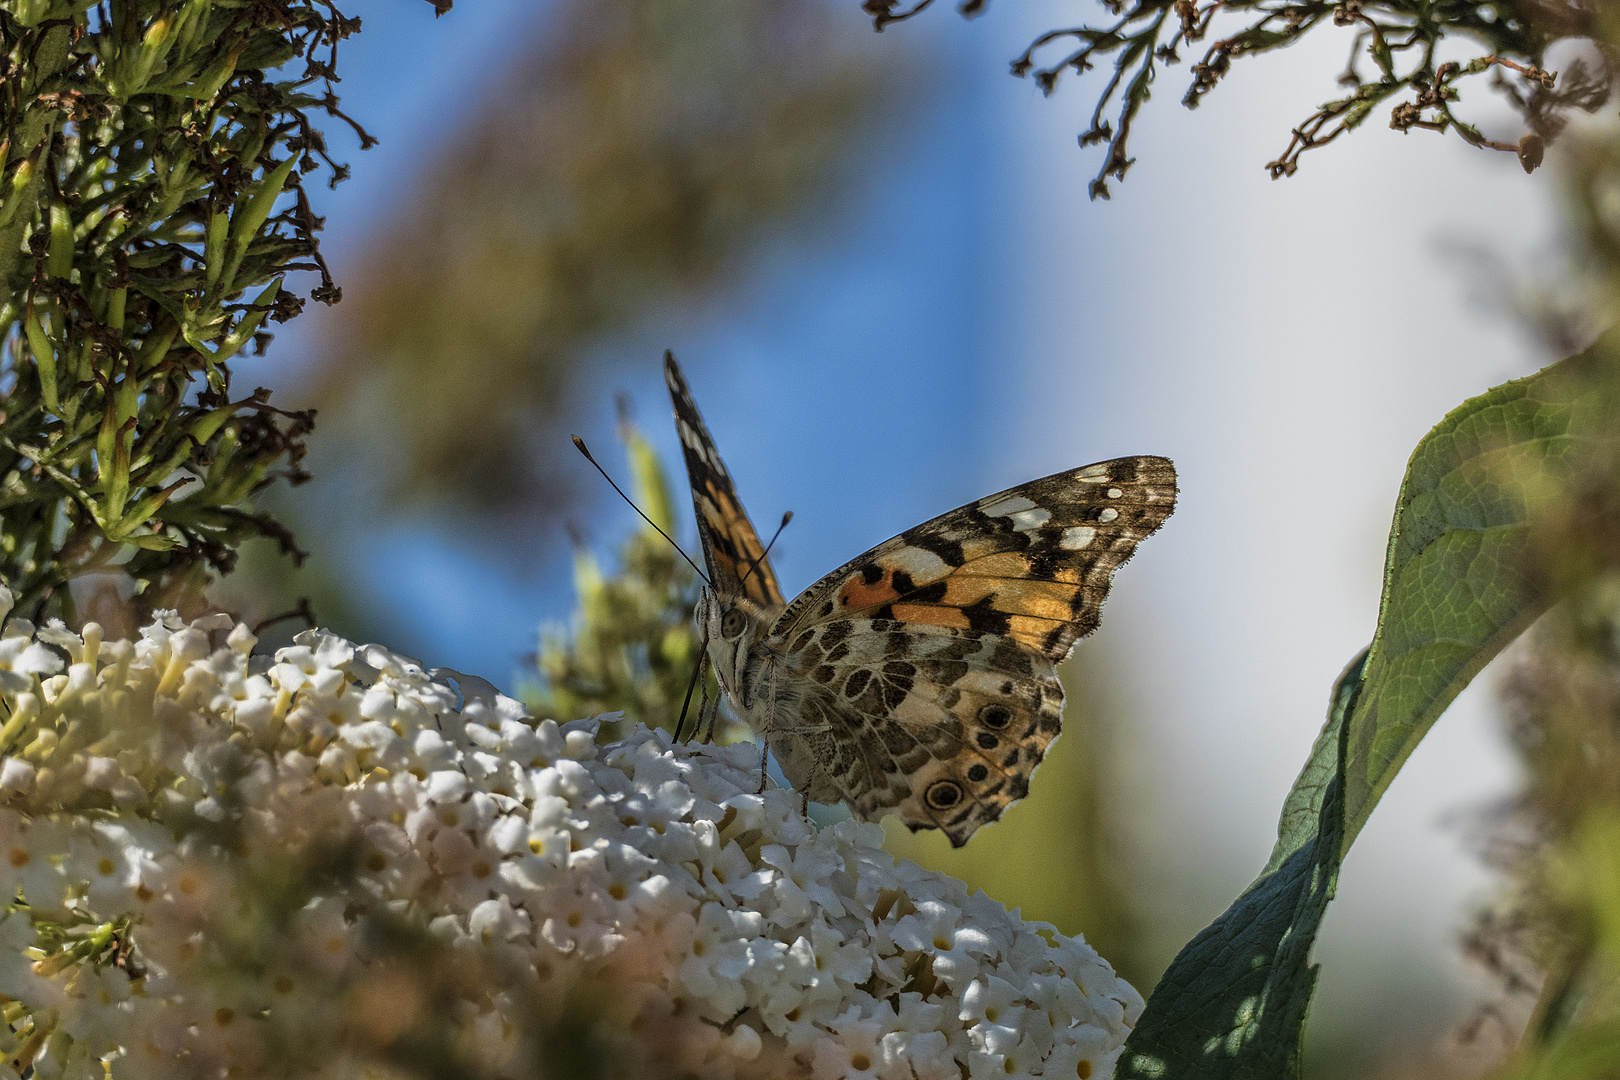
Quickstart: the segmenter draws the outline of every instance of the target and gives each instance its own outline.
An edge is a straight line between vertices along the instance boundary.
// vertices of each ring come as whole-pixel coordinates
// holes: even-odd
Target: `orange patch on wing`
[[[736,562],[718,550],[711,552],[717,565],[725,577],[740,579],[746,574],[743,590],[748,597],[767,606],[780,606],[782,601],[774,576],[764,558],[764,550],[741,508],[730,494],[710,480],[705,483],[706,494],[703,498],[703,515],[712,534],[729,539],[743,558]]]
[[[1038,651],[1042,648],[1045,639],[1055,626],[1069,620],[1050,620],[1030,616],[1014,615],[1009,618],[1009,630],[1007,636]]]
[[[953,576],[947,580],[947,591],[940,603],[947,605],[963,607],[972,605],[997,591],[1000,586],[1000,579],[966,576]]]
[[[709,500],[713,510],[708,515],[713,530],[728,536],[751,558],[759,554],[760,546],[756,537],[746,523],[740,507],[726,492],[717,489],[712,482],[707,484]]]
[[[954,573],[966,576],[975,576],[1009,578],[1025,578],[1030,570],[1030,563],[1027,557],[1017,552],[1001,552],[979,558],[966,563]]]
[[[1074,618],[1072,604],[1075,597],[1081,591],[1079,586],[1052,582],[1026,580],[1002,587],[996,594],[996,608],[1009,614],[1027,615],[1055,621],[1068,621]]]
[[[847,610],[859,610],[893,601],[899,597],[887,576],[872,584],[866,584],[859,575],[855,575],[839,591],[840,604]]]
[[[967,616],[955,608],[913,604],[897,604],[892,609],[894,618],[906,623],[934,625],[959,629],[967,629],[970,625]]]
[[[961,538],[964,565],[998,553],[1004,546],[1001,538],[993,534],[977,536],[971,534]]]
[[[1005,598],[998,596],[997,608],[1011,616],[1025,616],[1053,622],[1068,622],[1074,617],[1068,603],[1055,601],[1049,598],[1034,598],[1014,599],[1002,602]]]

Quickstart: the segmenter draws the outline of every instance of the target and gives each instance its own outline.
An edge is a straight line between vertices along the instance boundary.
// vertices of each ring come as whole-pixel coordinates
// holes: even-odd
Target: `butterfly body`
[[[1054,669],[1078,639],[1096,627],[1112,573],[1174,509],[1174,467],[1162,457],[1124,458],[1049,476],[970,503],[894,537],[818,581],[788,604],[672,357],[666,355],[666,370],[712,586],[699,601],[698,622],[729,705],[769,745],[794,788],[817,802],[847,802],[858,817],[873,821],[894,810],[910,828],[941,828],[956,846],[1028,792],[1030,775],[1060,728],[1063,693]]]

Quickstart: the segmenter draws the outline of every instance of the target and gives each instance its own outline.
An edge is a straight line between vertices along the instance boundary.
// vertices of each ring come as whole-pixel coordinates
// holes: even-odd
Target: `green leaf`
[[[177,546],[177,541],[167,536],[151,533],[127,535],[121,541],[143,549],[158,551],[168,551]]]
[[[217,282],[223,266],[224,249],[229,227],[229,215],[223,212],[215,212],[210,216],[207,227],[204,252],[205,282],[208,289],[212,290]]]
[[[1555,599],[1548,567],[1537,565],[1544,528],[1588,479],[1611,461],[1620,427],[1620,334],[1618,330],[1575,357],[1489,391],[1454,410],[1422,440],[1408,464],[1391,530],[1378,625],[1372,646],[1340,676],[1330,716],[1283,808],[1276,847],[1261,875],[1218,920],[1190,941],[1163,976],[1126,1046],[1114,1075],[1123,1078],[1297,1078],[1304,1017],[1316,975],[1307,954],[1334,886],[1340,860],[1409,753],[1466,684]]]
[[[1256,883],[1274,872],[1296,852],[1315,836],[1320,811],[1328,787],[1335,777],[1341,774],[1343,718],[1348,693],[1359,691],[1370,651],[1364,648],[1343,671],[1336,682],[1332,708],[1328,720],[1314,743],[1306,764],[1286,798],[1279,820],[1278,839],[1269,860]]]
[[[49,210],[49,241],[47,250],[46,269],[49,276],[65,281],[70,277],[73,263],[74,233],[72,220],[65,206],[53,202]]]
[[[1572,485],[1606,458],[1620,428],[1620,333],[1612,332],[1582,354],[1493,389],[1455,409],[1417,446],[1402,486],[1389,545],[1378,627],[1367,665],[1365,687],[1351,720],[1346,765],[1346,848],[1353,841],[1402,764],[1450,702],[1495,655],[1528,626],[1553,600],[1536,575],[1532,542],[1537,528],[1572,495]]]
[[[47,410],[53,414],[60,413],[61,409],[58,397],[56,353],[53,344],[41,325],[31,298],[25,306],[24,332],[37,367],[43,401]]]
[[[1387,79],[1395,79],[1393,54],[1382,35],[1375,35],[1369,49],[1377,65]]]
[[[233,250],[239,252],[248,246],[267,219],[299,157],[294,154],[266,173],[247,202],[232,221],[230,229],[230,243]]]
[[[1252,28],[1238,36],[1237,41],[1241,42],[1243,54],[1248,55],[1291,44],[1299,38],[1298,32],[1294,30],[1273,31],[1256,28]]]

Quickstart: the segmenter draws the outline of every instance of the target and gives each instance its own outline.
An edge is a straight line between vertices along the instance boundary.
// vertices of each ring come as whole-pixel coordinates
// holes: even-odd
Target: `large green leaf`
[[[1263,872],[1228,911],[1186,945],[1162,978],[1121,1057],[1116,1078],[1296,1078],[1304,1017],[1316,976],[1307,954],[1336,879],[1339,862],[1403,762],[1450,702],[1486,663],[1541,613],[1552,598],[1531,548],[1539,526],[1563,504],[1588,471],[1609,461],[1620,424],[1620,333],[1611,333],[1584,353],[1474,398],[1452,412],[1419,444],[1407,468],[1392,527],[1377,631],[1371,648],[1340,677],[1331,714],[1283,808],[1277,844]]]
[[[1540,582],[1530,544],[1537,522],[1558,509],[1570,490],[1594,465],[1606,461],[1617,432],[1616,381],[1620,373],[1620,333],[1611,333],[1580,355],[1491,390],[1454,410],[1422,441],[1408,464],[1390,540],[1378,626],[1365,676],[1365,686],[1351,719],[1346,766],[1344,846],[1349,847],[1400,767],[1445,708],[1485,665],[1544,610],[1552,598]]]

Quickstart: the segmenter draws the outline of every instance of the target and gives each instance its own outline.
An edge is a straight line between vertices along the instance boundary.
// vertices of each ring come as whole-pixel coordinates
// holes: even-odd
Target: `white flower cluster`
[[[624,742],[598,748],[593,722],[538,723],[478,680],[459,678],[466,700],[409,659],[313,631],[271,658],[252,655],[253,635],[220,616],[187,624],[167,615],[129,642],[11,619],[0,636],[0,891],[14,900],[0,915],[0,1076],[86,1077],[418,1075],[557,1076],[596,1070],[600,1075],[915,1079],[1108,1076],[1142,998],[1082,941],[1019,919],[953,880],[887,855],[878,826],[848,822],[819,830],[801,815],[793,792],[760,788],[753,747],[672,746],[666,733],[640,729]]]

